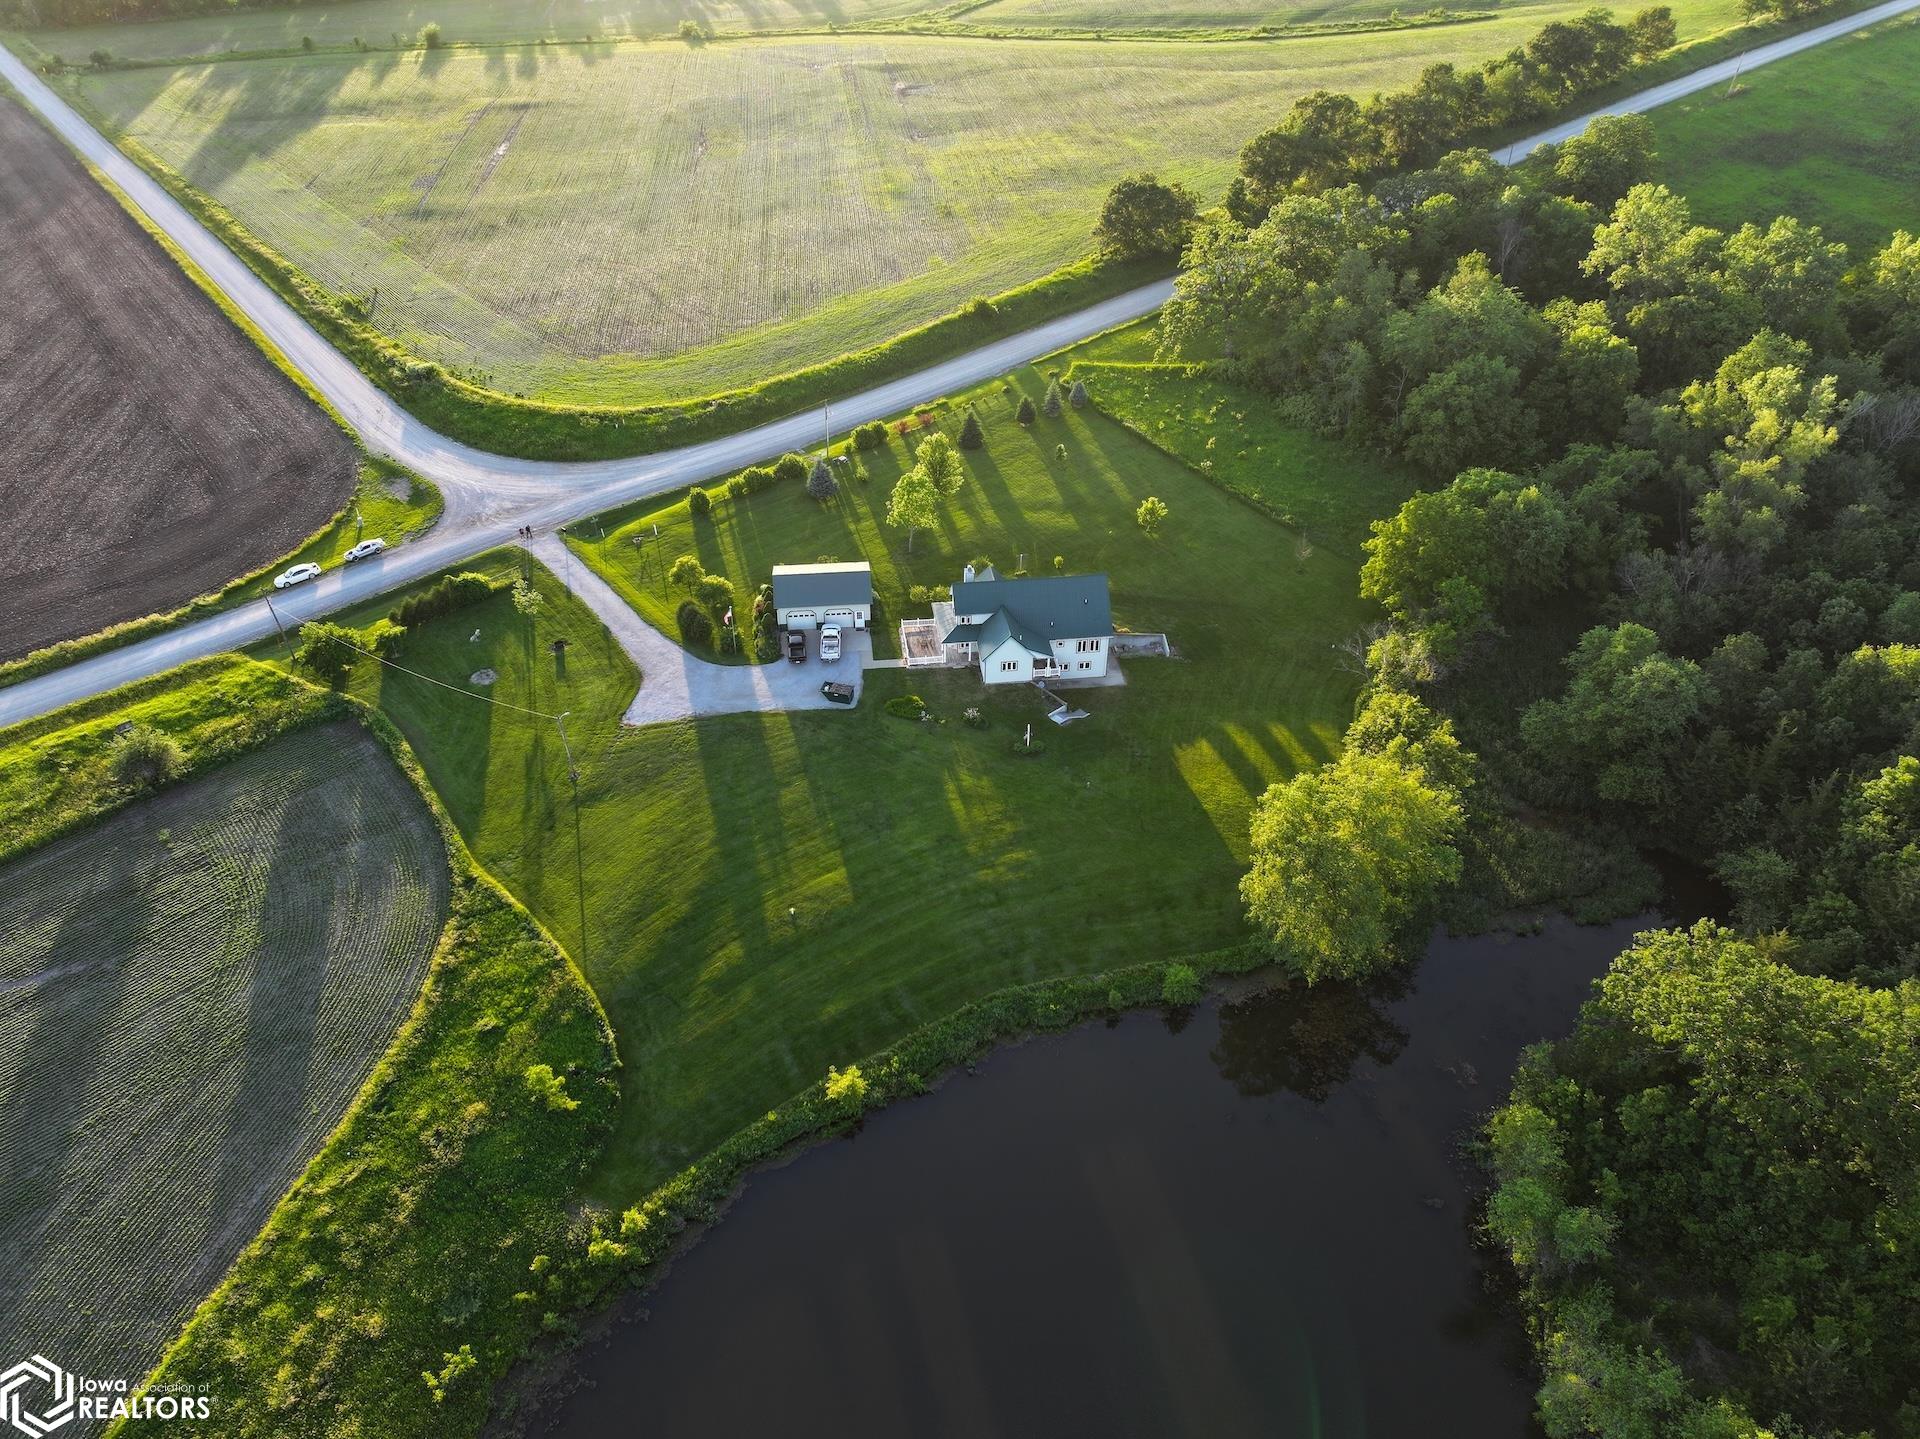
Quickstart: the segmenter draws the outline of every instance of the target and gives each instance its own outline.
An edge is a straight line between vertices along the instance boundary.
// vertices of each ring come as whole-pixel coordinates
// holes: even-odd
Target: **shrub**
[[[984,446],[984,431],[976,410],[970,405],[958,439],[959,446],[965,450],[978,450]]]
[[[107,69],[113,65],[114,59],[110,51],[103,49],[97,49],[90,52],[89,59],[90,64],[96,69]]]
[[[675,559],[669,567],[667,574],[668,584],[674,588],[693,592],[705,575],[705,570],[696,556],[685,554]]]
[[[701,576],[694,588],[694,596],[699,605],[717,619],[733,606],[735,593],[732,583],[722,575],[706,574]]]
[[[976,729],[983,729],[987,727],[988,722],[979,707],[968,707],[963,712],[963,721],[968,727]]]
[[[739,494],[749,495],[756,494],[772,487],[777,477],[774,469],[764,466],[754,466],[742,471],[735,479]]]
[[[150,788],[166,782],[179,772],[183,759],[181,748],[171,737],[147,725],[136,725],[130,731],[116,740],[112,748],[111,773],[116,784],[136,788]]]
[[[824,1084],[824,1092],[827,1099],[857,1109],[863,1102],[868,1090],[868,1084],[858,1065],[851,1065],[843,1071],[831,1066]]]
[[[383,658],[393,658],[401,652],[407,630],[389,617],[384,617],[362,631],[362,647]]]
[[[886,446],[888,436],[887,425],[882,421],[877,420],[857,427],[852,433],[852,441],[856,451],[867,452]]]
[[[437,1374],[429,1370],[422,1370],[422,1376],[436,1404],[443,1403],[448,1389],[462,1377],[477,1368],[479,1361],[468,1344],[462,1344],[457,1351],[443,1352],[443,1367]]]
[[[1060,555],[1055,555],[1052,560],[1052,568],[1057,572],[1063,572],[1065,564],[1064,556]]]
[[[343,682],[357,655],[356,636],[352,630],[330,622],[314,621],[303,625],[299,632],[301,642],[295,653],[295,664],[331,687],[337,687]]]
[[[311,53],[315,48],[315,43],[310,35],[303,35],[301,39],[301,49],[305,52]]]
[[[779,643],[776,637],[770,633],[763,632],[757,638],[755,644],[755,655],[761,663],[771,662],[779,657]]]
[[[839,484],[826,460],[820,459],[815,462],[807,482],[807,494],[818,501],[824,502],[835,497],[839,489]]]
[[[893,696],[884,703],[885,712],[899,718],[918,721],[928,713],[924,701],[916,695]]]
[[[677,624],[684,643],[690,647],[703,647],[710,644],[713,633],[713,622],[702,608],[691,600],[686,600],[680,606],[677,613]]]
[[[705,517],[711,512],[712,500],[706,489],[696,487],[689,492],[687,503],[690,515],[696,518]]]
[[[976,296],[963,307],[962,314],[968,319],[981,322],[988,322],[995,318],[998,312],[992,300],[982,296]]]
[[[523,576],[515,579],[511,588],[512,602],[515,609],[522,617],[531,618],[542,612],[544,605],[543,595]]]
[[[1050,380],[1044,398],[1042,406],[1043,413],[1050,418],[1060,418],[1064,408],[1064,399],[1057,380]]]
[[[681,19],[677,28],[677,37],[691,45],[703,44],[711,40],[711,32],[703,23],[691,18]]]
[[[404,597],[388,615],[392,623],[403,628],[416,628],[433,619],[483,601],[496,592],[494,582],[485,575],[474,572],[462,572],[443,577],[433,585]]]
[[[1136,512],[1136,520],[1140,527],[1150,538],[1157,536],[1169,512],[1167,504],[1156,496],[1149,496],[1142,501]]]
[[[1168,965],[1164,973],[1161,991],[1162,1001],[1170,1005],[1189,1006],[1198,1002],[1204,993],[1201,980],[1192,967],[1187,964],[1177,962]]]
[[[780,483],[800,483],[805,481],[809,474],[809,466],[804,456],[794,453],[789,453],[781,457],[772,468],[773,480]]]
[[[1037,410],[1030,397],[1023,395],[1016,411],[1016,419],[1022,426],[1029,426],[1034,423],[1037,418]]]
[[[1069,403],[1075,410],[1084,409],[1090,401],[1087,389],[1083,381],[1075,380],[1069,393]]]
[[[1046,749],[1045,742],[1037,737],[1029,741],[1023,735],[1014,739],[1009,747],[1010,753],[1017,757],[1037,757],[1043,755]]]
[[[437,22],[429,22],[419,30],[419,42],[422,47],[429,50],[439,49],[444,44],[442,28]]]
[[[548,1109],[560,1112],[570,1112],[579,1108],[580,1101],[567,1093],[564,1076],[557,1074],[549,1064],[537,1063],[526,1068],[523,1074],[524,1081],[530,1093]]]

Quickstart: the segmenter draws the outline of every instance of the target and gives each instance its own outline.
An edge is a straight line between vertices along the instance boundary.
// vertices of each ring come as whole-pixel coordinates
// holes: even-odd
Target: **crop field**
[[[0,95],[0,396],[0,498],[8,518],[0,538],[0,661],[148,613],[169,610],[293,549],[333,517],[355,485],[357,457],[344,435],[217,308],[56,139],[10,99]]]
[[[328,1135],[412,1005],[449,904],[445,850],[432,818],[406,779],[357,725],[333,724],[300,732],[0,867],[0,1272],[0,1332],[83,1373],[138,1378],[247,1242]]]
[[[1010,414],[1017,396],[994,386],[977,394],[989,442],[969,459],[970,479],[907,557],[905,537],[875,521],[900,444],[828,507],[782,488],[719,506],[686,548],[741,580],[763,574],[766,559],[867,556],[877,567],[888,624],[905,609],[904,583],[952,580],[972,556],[1110,573],[1119,622],[1171,634],[1182,658],[1128,663],[1126,685],[1085,695],[1092,719],[1058,731],[1031,692],[988,693],[972,672],[874,671],[854,712],[740,715],[626,731],[618,722],[633,693],[633,669],[553,574],[536,573],[546,609],[529,624],[503,595],[409,640],[408,666],[457,684],[479,663],[499,669],[492,697],[550,713],[563,710],[581,769],[576,813],[553,726],[363,663],[350,686],[400,725],[478,858],[545,922],[593,980],[619,1035],[624,1100],[596,1196],[623,1204],[804,1084],[970,999],[1018,981],[1218,947],[1244,934],[1235,888],[1252,800],[1267,784],[1336,753],[1358,682],[1333,649],[1371,616],[1356,592],[1357,555],[1333,539],[1394,508],[1411,487],[1406,476],[1303,436],[1265,436],[1268,463],[1327,490],[1326,540],[1275,523],[1091,409],[1022,429]],[[944,722],[920,726],[885,713],[885,699],[916,691]],[[1132,511],[1150,493],[1171,506],[1165,534],[1150,541]],[[1009,753],[1028,723],[1047,745],[1037,759]],[[546,649],[560,635],[571,641],[562,665]]]
[[[375,324],[419,353],[510,392],[583,403],[632,403],[689,397],[749,384],[874,343],[1085,255],[1102,195],[1121,174],[1147,168],[1218,195],[1243,143],[1305,91],[1394,88],[1436,59],[1482,60],[1524,41],[1547,9],[1467,25],[1265,42],[998,40],[871,34],[685,44],[678,41],[318,54],[90,74],[70,83],[93,114],[204,192],[328,291],[362,298]]]
[[[1884,243],[1894,229],[1920,229],[1920,20],[1910,16],[1838,40],[1751,73],[1731,96],[1723,88],[1688,98],[1653,112],[1665,178],[1691,201],[1697,219],[1726,228],[1788,212],[1850,244],[1857,260]]]

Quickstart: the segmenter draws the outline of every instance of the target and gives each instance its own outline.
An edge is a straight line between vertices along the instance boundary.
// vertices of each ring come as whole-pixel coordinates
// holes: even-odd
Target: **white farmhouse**
[[[806,630],[835,624],[850,629],[867,629],[873,612],[871,567],[867,562],[776,565],[772,571],[773,597],[777,624],[790,629]]]
[[[953,626],[943,635],[943,644],[969,662],[978,661],[983,681],[989,684],[1025,683],[1034,679],[1094,679],[1106,675],[1113,629],[1107,577],[1102,574],[1001,579],[989,568],[976,574],[970,565],[963,580],[952,587]]]

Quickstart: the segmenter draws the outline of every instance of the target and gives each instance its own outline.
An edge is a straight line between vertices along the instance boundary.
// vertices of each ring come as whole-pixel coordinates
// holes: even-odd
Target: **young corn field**
[[[413,1003],[442,925],[449,896],[445,852],[429,810],[376,744],[354,725],[336,724],[294,735],[0,868],[0,1274],[0,1335],[84,1374],[138,1379],[247,1242],[332,1129]]]

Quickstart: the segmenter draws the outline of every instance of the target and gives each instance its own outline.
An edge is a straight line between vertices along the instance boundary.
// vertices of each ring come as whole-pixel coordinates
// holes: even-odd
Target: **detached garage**
[[[852,629],[867,629],[872,615],[871,566],[865,562],[774,566],[771,576],[777,623],[785,628],[807,630],[830,624]]]

